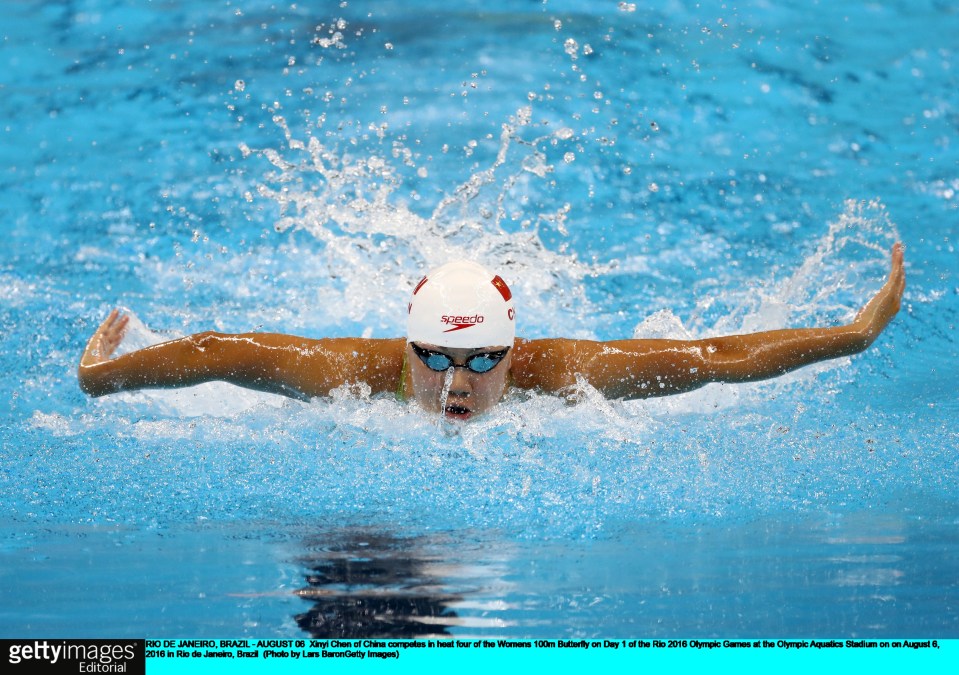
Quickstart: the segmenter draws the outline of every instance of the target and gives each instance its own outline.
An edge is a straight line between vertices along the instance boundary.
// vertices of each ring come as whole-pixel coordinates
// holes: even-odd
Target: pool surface
[[[957,317],[959,313],[959,9],[942,2],[748,2],[717,11],[711,3],[546,1],[285,3],[78,0],[60,3],[8,2],[0,18],[0,323],[5,337],[0,363],[0,635],[12,637],[227,637],[382,636],[959,638],[959,431]],[[113,306],[135,317],[124,350],[207,329],[326,336],[401,336],[409,291],[427,268],[464,255],[497,270],[514,289],[519,336],[694,337],[848,321],[885,280],[890,246],[900,239],[906,246],[907,286],[901,313],[868,351],[758,384],[710,386],[681,396],[630,402],[607,401],[585,388],[578,404],[537,394],[507,398],[494,413],[465,425],[450,425],[405,404],[355,388],[305,403],[215,383],[177,391],[144,391],[90,400],[77,388],[76,366],[86,340]]]

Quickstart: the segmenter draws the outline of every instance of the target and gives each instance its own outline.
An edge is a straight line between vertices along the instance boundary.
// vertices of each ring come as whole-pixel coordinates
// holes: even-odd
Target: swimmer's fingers
[[[891,260],[891,267],[889,277],[878,295],[883,296],[884,302],[883,307],[888,313],[888,319],[892,318],[900,309],[902,296],[904,291],[905,283],[904,260],[904,246],[898,242],[892,247]]]
[[[100,325],[89,341],[81,360],[81,365],[91,365],[105,361],[110,358],[122,341],[130,318],[122,314],[115,308]]]
[[[101,337],[100,344],[104,359],[109,358],[116,350],[121,343],[125,335],[129,321],[129,316],[120,314],[116,309],[111,312],[113,319],[107,326]]]
[[[904,246],[898,242],[892,247],[890,275],[884,285],[859,313],[856,318],[856,323],[861,325],[869,337],[873,339],[879,334],[898,312],[901,306],[901,301],[905,285],[904,258]]]
[[[904,256],[904,246],[898,242],[893,246],[892,255],[892,264],[888,283],[892,283],[897,297],[900,301],[904,291],[905,285]]]

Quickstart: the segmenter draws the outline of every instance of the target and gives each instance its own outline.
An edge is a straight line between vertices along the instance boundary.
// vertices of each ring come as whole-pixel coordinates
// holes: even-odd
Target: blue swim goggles
[[[453,368],[465,368],[474,373],[480,374],[489,372],[499,364],[509,351],[509,347],[499,351],[475,354],[466,359],[465,364],[461,365],[457,364],[446,354],[425,349],[412,342],[410,344],[417,357],[430,369],[437,372],[443,372]]]

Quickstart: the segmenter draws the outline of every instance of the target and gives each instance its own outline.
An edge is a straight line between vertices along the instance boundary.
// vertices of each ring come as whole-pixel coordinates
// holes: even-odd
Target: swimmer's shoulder
[[[354,341],[355,345],[366,353],[388,360],[402,362],[406,347],[406,338],[400,338],[372,339],[361,338],[349,338]]]
[[[361,382],[367,384],[373,393],[394,392],[401,376],[406,342],[404,338],[373,339],[366,338],[344,337],[309,340],[303,345],[306,358],[298,361],[308,372],[307,377],[322,385],[318,391],[324,395],[328,382],[334,386],[338,383]]]
[[[356,378],[365,382],[370,385],[374,393],[395,391],[397,382],[401,379],[404,368],[404,361],[406,349],[406,338],[372,339],[352,338],[350,344],[353,352],[346,357],[355,356],[358,362],[354,365]]]
[[[360,363],[373,359],[388,362],[395,362],[401,364],[405,348],[406,342],[404,338],[370,338],[348,337],[320,338],[303,338],[292,336],[281,335],[276,336],[285,339],[290,345],[309,352],[334,354],[344,358],[351,358]]]
[[[558,392],[575,384],[576,380],[576,370],[575,363],[577,340],[566,338],[553,338],[533,339],[517,338],[514,343],[511,365],[512,385],[522,389],[532,389],[552,393]]]

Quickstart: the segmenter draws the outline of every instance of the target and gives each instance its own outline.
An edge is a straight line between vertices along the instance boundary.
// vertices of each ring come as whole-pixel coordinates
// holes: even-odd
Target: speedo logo
[[[444,331],[444,333],[456,331],[472,327],[476,325],[484,322],[484,315],[462,316],[457,316],[443,315],[440,321],[452,327]]]

